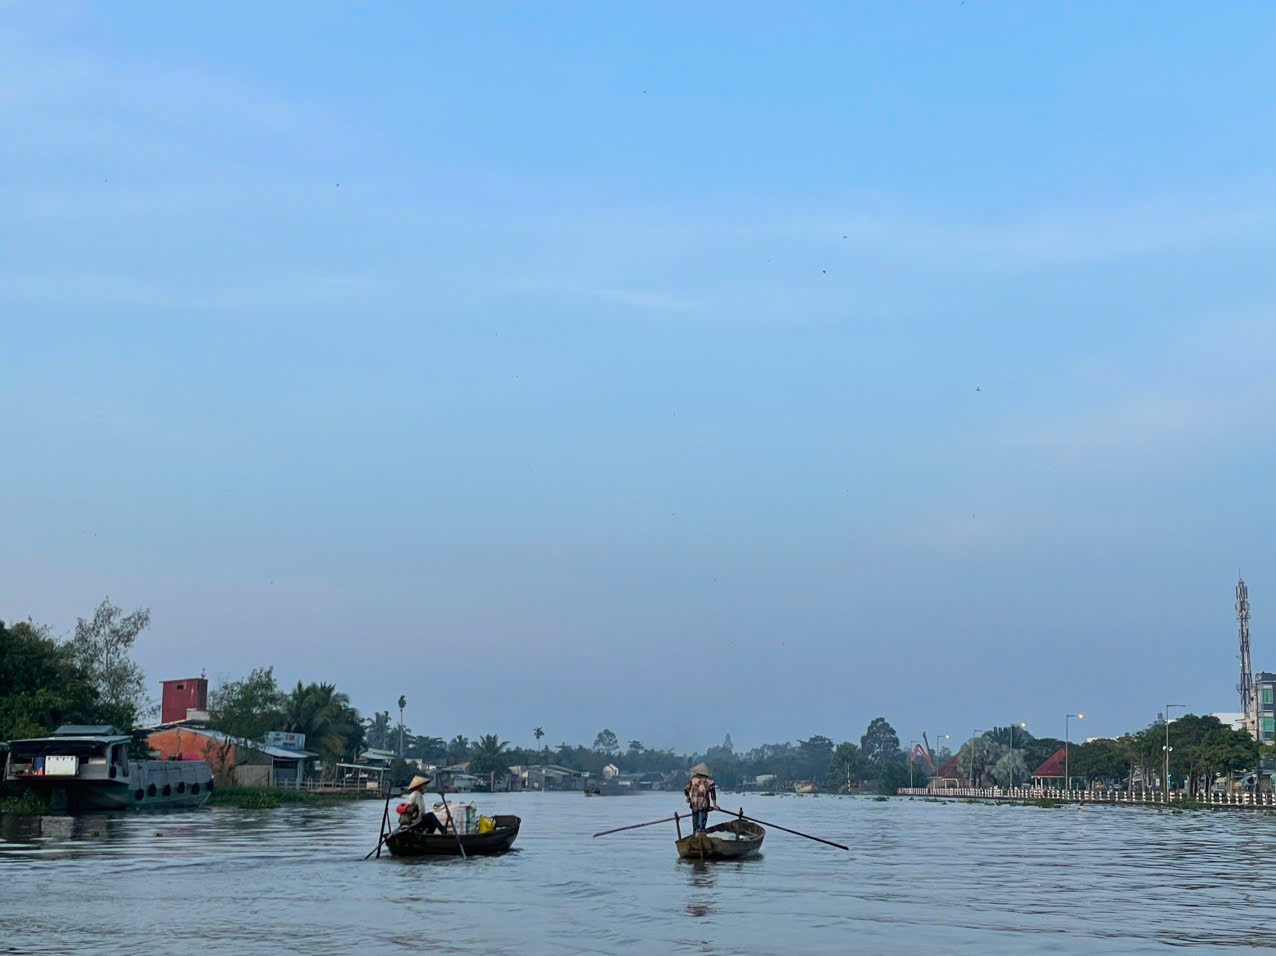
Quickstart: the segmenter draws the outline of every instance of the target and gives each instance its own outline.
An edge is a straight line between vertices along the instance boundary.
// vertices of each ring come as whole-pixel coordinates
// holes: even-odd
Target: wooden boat
[[[734,819],[709,827],[703,834],[696,834],[676,840],[676,846],[680,857],[685,859],[713,861],[743,859],[757,854],[763,842],[765,829],[749,820]]]
[[[809,794],[817,792],[817,786],[812,780],[804,783],[798,783],[794,785],[794,792],[797,794]]]
[[[442,834],[437,833],[427,834],[422,828],[397,829],[384,843],[392,855],[408,857],[443,855],[460,856],[457,835],[452,833]],[[495,826],[492,831],[482,834],[462,834],[458,839],[467,856],[489,855],[502,853],[510,849],[519,832],[521,820],[517,815],[499,815],[492,818]]]

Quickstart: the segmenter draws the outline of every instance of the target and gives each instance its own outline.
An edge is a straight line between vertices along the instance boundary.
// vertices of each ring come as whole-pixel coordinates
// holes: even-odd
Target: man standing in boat
[[[408,800],[397,809],[400,815],[400,827],[404,829],[422,826],[427,834],[436,832],[445,833],[445,826],[432,811],[426,811],[424,799],[424,788],[430,783],[430,778],[417,775],[413,777],[407,790]]]
[[[718,809],[715,781],[711,778],[709,767],[703,762],[692,768],[692,778],[683,791],[692,812],[694,833],[703,833],[707,828],[708,814],[711,809]]]

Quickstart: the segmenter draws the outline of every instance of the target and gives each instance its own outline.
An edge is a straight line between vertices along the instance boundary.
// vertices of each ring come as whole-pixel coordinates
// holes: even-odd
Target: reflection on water
[[[578,795],[518,794],[477,797],[485,813],[515,813],[525,818],[515,852],[497,858],[361,859],[376,843],[382,805],[371,803],[258,811],[209,809],[162,814],[0,817],[0,951],[60,952],[337,953],[376,949],[473,953],[713,952],[720,953],[828,952],[1082,952],[1276,945],[1276,904],[1267,888],[1262,863],[1276,851],[1276,817],[1263,814],[1186,814],[1104,807],[1047,809],[816,797],[746,797],[746,812],[853,846],[850,854],[771,830],[761,858],[720,863],[678,860],[671,824],[590,840],[590,833],[679,810],[680,794],[583,801]]]

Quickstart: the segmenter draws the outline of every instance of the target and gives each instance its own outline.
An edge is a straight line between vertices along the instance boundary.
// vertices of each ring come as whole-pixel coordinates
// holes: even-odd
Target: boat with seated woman
[[[757,854],[765,837],[765,827],[740,817],[707,828],[704,832],[681,838],[676,841],[676,847],[680,858],[695,860],[714,861],[746,859]]]
[[[392,855],[405,857],[445,855],[460,855],[463,846],[465,856],[489,855],[502,853],[510,849],[519,832],[521,821],[520,817],[511,815],[498,815],[492,818],[493,827],[489,832],[461,834],[451,832],[441,833],[426,833],[423,827],[399,828],[385,838],[385,845]]]

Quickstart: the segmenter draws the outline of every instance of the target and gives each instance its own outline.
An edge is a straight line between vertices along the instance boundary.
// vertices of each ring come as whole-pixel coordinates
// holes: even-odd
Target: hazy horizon
[[[1065,713],[1086,712],[1076,740],[1145,727],[1169,701],[1199,713],[1238,710],[1234,587],[1239,569],[1251,589],[1254,671],[1276,669],[1276,568],[1268,478],[1276,461],[1276,346],[1270,53],[1276,9],[1236,4],[1038,8],[974,1],[952,5],[644,8],[417,7],[8,5],[0,34],[0,117],[11,134],[0,154],[0,190],[11,226],[0,235],[4,548],[0,552],[0,619],[32,619],[63,635],[104,598],[154,613],[136,653],[152,682],[206,672],[214,682],[272,664],[281,682],[332,681],[367,715],[408,695],[407,722],[417,734],[499,733],[517,744],[591,741],[602,727],[652,745],[702,751],[730,733],[739,749],[816,734],[857,741],[872,717],[887,716],[903,742],[1024,721],[1036,736],[1063,736]]]

